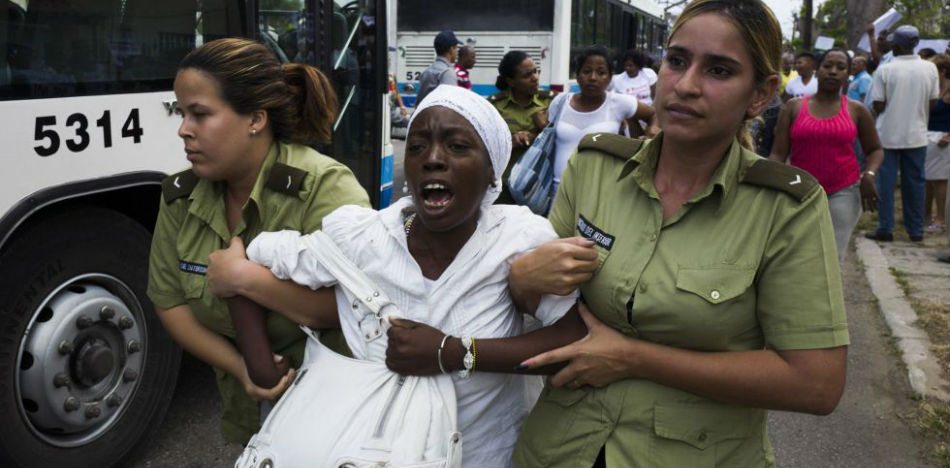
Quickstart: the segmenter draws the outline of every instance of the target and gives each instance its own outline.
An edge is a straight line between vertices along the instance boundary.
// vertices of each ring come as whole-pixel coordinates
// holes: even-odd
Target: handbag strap
[[[561,99],[555,99],[551,104],[551,109],[553,114],[553,118],[548,125],[555,128],[559,120],[563,111],[564,105],[569,102],[572,96],[572,93],[565,93]]]
[[[321,231],[317,231],[309,235],[302,237],[307,246],[323,267],[327,269],[331,275],[335,277],[340,285],[345,288],[380,319],[382,319],[381,312],[385,306],[396,306],[381,289],[357,266],[343,253],[337,245],[328,235]],[[353,309],[360,319],[363,315],[355,308]]]

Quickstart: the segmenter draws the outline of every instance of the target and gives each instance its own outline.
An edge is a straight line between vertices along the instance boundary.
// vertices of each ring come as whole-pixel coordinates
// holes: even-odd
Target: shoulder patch
[[[200,179],[193,173],[191,169],[188,169],[169,176],[164,179],[162,183],[162,193],[165,203],[169,204],[173,201],[179,198],[185,197],[190,195]]]
[[[271,167],[270,175],[266,184],[266,187],[273,191],[295,195],[299,193],[307,173],[306,171],[283,163],[276,163]]]
[[[495,102],[500,100],[506,96],[507,92],[503,91],[489,96],[488,97],[487,99],[491,102]]]
[[[819,183],[812,175],[801,169],[782,163],[763,158],[754,163],[746,171],[741,180],[742,183],[770,188],[785,192],[801,202],[814,188]]]
[[[578,152],[585,150],[593,150],[603,152],[623,160],[630,159],[640,148],[643,142],[640,140],[630,138],[617,134],[603,132],[599,133],[588,134],[583,137],[578,145]]]

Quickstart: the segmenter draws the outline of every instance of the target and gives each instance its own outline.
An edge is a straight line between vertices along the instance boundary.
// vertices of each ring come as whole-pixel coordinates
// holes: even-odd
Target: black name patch
[[[615,237],[605,232],[588,221],[583,215],[579,215],[576,226],[581,236],[591,240],[601,247],[609,251],[614,243]]]
[[[206,265],[180,260],[179,263],[179,267],[180,271],[206,276],[208,267]]]

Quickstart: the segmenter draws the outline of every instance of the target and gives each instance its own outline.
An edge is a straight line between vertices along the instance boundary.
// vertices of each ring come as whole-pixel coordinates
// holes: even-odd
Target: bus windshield
[[[398,30],[402,32],[413,31],[439,31],[444,30],[469,31],[551,31],[553,27],[555,2],[549,1],[539,2],[535,0],[481,0],[476,2],[464,0],[447,0],[435,2],[428,0],[400,0],[397,5],[397,18]]]
[[[7,51],[0,63],[0,99],[22,99],[64,96],[77,96],[169,90],[179,61],[188,51],[205,42],[243,32],[243,10],[237,2],[224,0],[165,0],[158,2],[147,0],[110,1],[96,0],[32,0],[16,2],[0,1],[0,5],[6,4],[6,13],[0,16],[0,50]]]

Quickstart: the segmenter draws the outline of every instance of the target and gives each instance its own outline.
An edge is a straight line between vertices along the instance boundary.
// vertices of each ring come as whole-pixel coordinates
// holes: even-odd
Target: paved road
[[[916,407],[907,378],[889,341],[887,330],[882,320],[863,272],[852,250],[843,269],[843,279],[851,342],[849,353],[846,391],[836,411],[830,416],[822,417],[782,412],[771,412],[769,429],[775,450],[777,465],[782,468],[831,467],[838,468],[897,467],[906,468],[929,467],[923,457],[931,444],[914,435],[902,417],[910,414]]]
[[[922,456],[930,445],[914,435],[901,416],[911,414],[915,406],[906,378],[888,341],[888,334],[877,311],[864,275],[852,251],[843,272],[852,343],[849,354],[848,384],[842,401],[835,413],[825,417],[776,412],[770,416],[769,431],[775,448],[777,464],[780,468],[928,467]],[[210,369],[192,359],[185,358],[171,411],[156,438],[132,456],[128,465],[133,468],[154,467],[229,467],[240,451],[239,447],[225,444],[218,432],[219,406]],[[401,140],[396,147],[396,196],[402,196]]]

